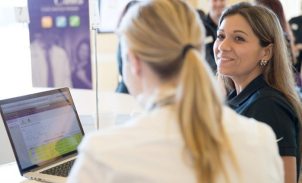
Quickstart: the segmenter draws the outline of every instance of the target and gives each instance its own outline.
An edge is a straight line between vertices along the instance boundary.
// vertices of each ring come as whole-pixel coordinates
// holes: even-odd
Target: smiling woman
[[[215,49],[216,61],[218,68],[218,72],[235,80],[236,91],[239,93],[247,84],[262,72],[259,66],[259,60],[269,60],[271,56],[271,50],[272,46],[271,44],[264,47],[261,46],[257,37],[249,25],[242,16],[238,15],[233,15],[226,18],[221,24],[218,30],[217,37],[215,44]]]
[[[258,120],[266,123],[272,127],[277,137],[278,141],[279,152],[283,160],[285,172],[285,183],[296,182],[299,177],[300,161],[300,133],[302,117],[302,106],[294,87],[295,86],[283,33],[281,26],[275,14],[266,8],[259,6],[253,6],[247,3],[240,3],[230,7],[223,13],[219,22],[218,35],[214,45],[215,58],[217,64],[219,77],[224,81],[228,91],[228,102],[229,106],[241,114]]]

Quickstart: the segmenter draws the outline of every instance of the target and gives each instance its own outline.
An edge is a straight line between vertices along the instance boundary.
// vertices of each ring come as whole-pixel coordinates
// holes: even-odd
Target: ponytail
[[[180,75],[180,83],[177,89],[177,112],[179,120],[180,129],[192,162],[199,183],[211,182],[215,182],[219,172],[223,172],[227,180],[229,180],[224,166],[223,155],[228,153],[235,164],[235,159],[231,151],[231,146],[223,127],[222,120],[222,115],[223,111],[222,106],[222,97],[218,94],[217,89],[214,85],[212,74],[209,67],[205,63],[205,61],[200,59],[200,53],[195,49],[189,49],[184,57],[183,66]]]
[[[179,122],[179,126],[185,145],[185,153],[189,156],[197,178],[199,183],[212,183],[217,182],[217,177],[223,173],[226,180],[228,180],[225,164],[225,157],[230,157],[230,161],[233,165],[237,165],[233,155],[231,146],[224,128],[222,121],[223,106],[222,99],[218,94],[218,88],[214,87],[212,73],[204,60],[201,60],[200,51],[204,43],[205,35],[205,30],[195,10],[183,1],[176,0],[164,1],[157,0],[143,2],[138,6],[131,8],[121,23],[119,30],[126,39],[128,48],[150,67],[162,82],[177,83],[176,94],[175,98],[176,114]]]

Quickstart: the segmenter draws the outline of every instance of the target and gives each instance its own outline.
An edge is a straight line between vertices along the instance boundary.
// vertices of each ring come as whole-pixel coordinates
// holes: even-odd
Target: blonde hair
[[[162,80],[167,80],[171,78],[178,78],[179,82],[177,86],[176,105],[180,128],[185,144],[185,149],[191,159],[191,163],[194,168],[198,182],[215,182],[218,175],[223,174],[228,181],[228,178],[223,161],[224,156],[228,154],[235,166],[236,163],[229,140],[222,123],[222,97],[218,94],[218,90],[214,85],[213,77],[209,68],[201,55],[204,45],[204,29],[195,11],[185,3],[179,0],[154,0],[142,3],[138,6],[131,9],[126,15],[121,24],[119,31],[125,39],[130,50],[151,67],[155,73],[159,75]],[[183,49],[189,45],[193,46],[184,53]]]
[[[277,17],[272,11],[262,6],[253,6],[248,3],[239,3],[228,8],[222,15],[219,21],[220,25],[224,19],[229,16],[238,14],[242,16],[248,23],[259,40],[259,44],[263,47],[273,43],[272,58],[264,68],[262,73],[267,83],[273,88],[274,88],[283,94],[295,110],[296,111],[301,127],[302,117],[302,106],[297,92],[295,89],[295,83],[292,68],[291,62],[289,61],[288,52],[282,29]],[[224,81],[227,89],[229,91],[234,89],[234,84],[231,79],[218,74]]]

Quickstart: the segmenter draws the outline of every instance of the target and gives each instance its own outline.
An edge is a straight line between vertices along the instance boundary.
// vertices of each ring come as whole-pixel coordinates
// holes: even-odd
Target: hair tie
[[[194,50],[195,47],[190,44],[188,44],[183,48],[182,55],[184,58],[188,50],[190,50],[192,47]]]

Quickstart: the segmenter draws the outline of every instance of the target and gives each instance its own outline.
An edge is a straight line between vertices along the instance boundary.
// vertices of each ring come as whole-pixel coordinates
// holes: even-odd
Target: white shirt
[[[156,183],[186,183],[197,182],[193,169],[186,163],[183,149],[184,145],[178,126],[177,122],[171,107],[166,106],[146,113],[122,127],[117,127],[87,135],[84,139],[79,148],[80,153],[68,179],[69,183],[83,182],[88,183],[94,183],[98,182],[107,183],[114,183],[118,182],[127,183]],[[282,162],[278,152],[275,136],[270,127],[265,124],[238,115],[230,109],[225,107],[223,111],[223,122],[227,133],[233,146],[233,148],[241,172],[241,180],[231,164],[229,159],[225,158],[225,164],[231,183],[282,183],[284,175]],[[217,182],[222,183],[226,182],[223,177],[219,177]]]

